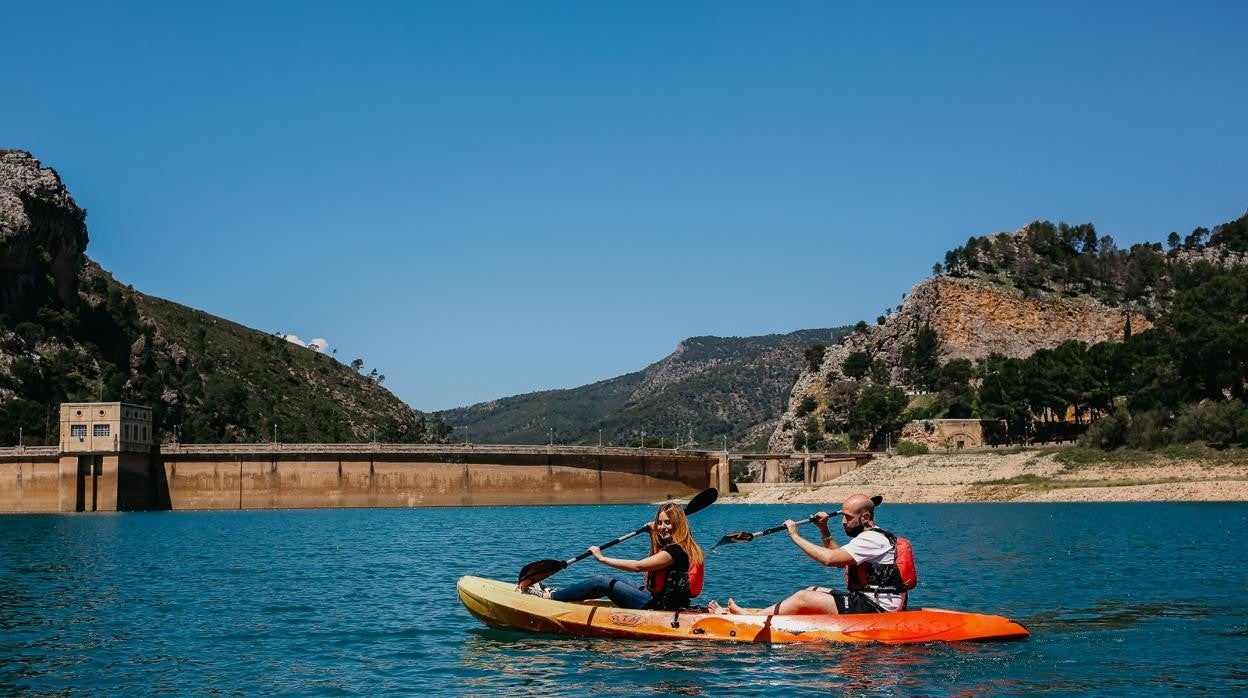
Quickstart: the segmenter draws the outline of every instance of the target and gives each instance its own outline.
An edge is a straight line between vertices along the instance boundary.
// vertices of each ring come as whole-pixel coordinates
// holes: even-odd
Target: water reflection
[[[1118,630],[1167,618],[1192,619],[1209,617],[1213,612],[1207,605],[1185,601],[1147,602],[1134,604],[1111,601],[1102,601],[1097,605],[1084,609],[1059,609],[1034,614],[1021,622],[1033,632],[1070,633],[1080,633],[1090,630]]]

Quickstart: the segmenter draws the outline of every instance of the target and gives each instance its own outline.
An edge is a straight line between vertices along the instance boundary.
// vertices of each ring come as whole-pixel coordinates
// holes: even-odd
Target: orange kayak
[[[874,642],[892,644],[943,641],[989,641],[1022,639],[1030,635],[1024,627],[1004,617],[931,608],[879,614],[825,615],[719,615],[686,611],[627,610],[600,601],[568,603],[516,592],[515,584],[465,575],[457,583],[458,598],[472,615],[490,627],[576,636],[660,640],[702,640],[785,643],[804,642]]]

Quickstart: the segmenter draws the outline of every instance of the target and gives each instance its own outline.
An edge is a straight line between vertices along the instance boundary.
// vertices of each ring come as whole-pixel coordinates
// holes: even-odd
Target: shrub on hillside
[[[1079,441],[1080,446],[1105,450],[1113,450],[1126,444],[1130,415],[1126,410],[1118,410],[1103,417],[1092,424]]]
[[[1108,451],[1124,447],[1147,450],[1163,447],[1171,442],[1171,435],[1168,429],[1169,415],[1164,409],[1132,411],[1125,409],[1119,409],[1093,423],[1079,440],[1079,445]]]
[[[896,448],[897,454],[903,456],[912,456],[925,454],[929,453],[929,447],[925,444],[903,440],[898,442]]]
[[[815,344],[804,350],[804,354],[811,372],[818,371],[822,364],[826,353],[826,345],[822,344]]]
[[[1248,405],[1238,400],[1207,401],[1182,407],[1177,416],[1172,418],[1167,408],[1133,412],[1123,409],[1105,416],[1091,425],[1079,443],[1086,447],[1110,450],[1122,447],[1149,450],[1164,448],[1170,445],[1205,444],[1220,448],[1248,444]]]
[[[1131,448],[1149,450],[1160,448],[1170,443],[1171,436],[1168,430],[1170,419],[1169,413],[1165,408],[1146,411],[1138,411],[1130,414],[1130,418],[1126,436],[1126,445]]]
[[[1178,443],[1206,443],[1217,446],[1225,446],[1248,443],[1248,406],[1237,400],[1221,402],[1206,402],[1185,406],[1175,420],[1174,431],[1174,440]]]

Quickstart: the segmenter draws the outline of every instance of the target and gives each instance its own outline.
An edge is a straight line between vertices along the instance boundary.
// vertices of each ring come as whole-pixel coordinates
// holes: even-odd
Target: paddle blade
[[[529,563],[522,568],[518,576],[518,585],[524,587],[543,580],[567,567],[567,561],[548,559],[544,559]]]
[[[700,492],[691,499],[684,509],[686,515],[691,515],[711,505],[717,500],[719,492],[716,488],[709,488]]]
[[[882,504],[883,499],[882,495],[875,495],[870,498],[874,506],[878,506]]]
[[[740,532],[732,532],[724,535],[711,549],[713,551],[722,545],[752,541],[755,534],[742,531]]]

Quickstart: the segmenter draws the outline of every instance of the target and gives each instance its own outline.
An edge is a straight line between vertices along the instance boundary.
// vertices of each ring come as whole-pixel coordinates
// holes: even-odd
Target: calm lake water
[[[767,646],[570,639],[486,630],[455,599],[455,580],[466,573],[509,579],[531,559],[570,556],[641,525],[654,509],[644,506],[108,514],[51,516],[0,516],[0,694],[383,694],[494,695],[517,691],[559,694],[785,695],[794,693],[999,695],[1003,693],[1224,694],[1248,692],[1248,613],[1244,606],[1248,504],[1083,504],[885,505],[877,512],[881,524],[913,539],[921,574],[911,604],[998,613],[1020,621],[1034,633],[1026,642],[893,647],[836,645]],[[742,604],[772,603],[801,585],[841,581],[841,572],[816,566],[781,535],[725,548],[710,558],[704,600],[732,595]],[[692,517],[696,535],[706,548],[727,530],[753,530],[812,513],[810,506],[715,506]],[[591,558],[550,579],[556,584],[605,569]],[[618,547],[621,555],[641,557],[646,545],[641,537]]]

